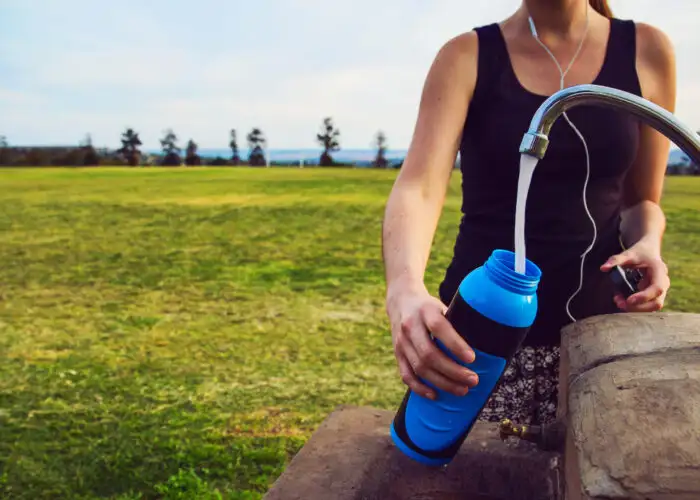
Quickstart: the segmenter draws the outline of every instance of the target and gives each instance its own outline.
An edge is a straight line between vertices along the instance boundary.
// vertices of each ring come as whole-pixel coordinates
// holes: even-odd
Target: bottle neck
[[[491,280],[503,288],[522,295],[532,295],[536,292],[541,276],[541,270],[532,262],[526,259],[526,269],[525,274],[521,274],[515,271],[515,255],[513,252],[504,250],[494,250],[483,266],[486,274]]]

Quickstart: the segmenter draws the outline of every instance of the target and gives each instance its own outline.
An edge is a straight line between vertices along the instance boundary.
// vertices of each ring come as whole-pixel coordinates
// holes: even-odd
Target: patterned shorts
[[[498,386],[484,408],[479,419],[490,422],[498,422],[505,418],[511,419],[515,423],[532,425],[550,423],[555,419],[557,408],[559,356],[560,351],[559,347],[523,347],[514,356],[506,370]]]

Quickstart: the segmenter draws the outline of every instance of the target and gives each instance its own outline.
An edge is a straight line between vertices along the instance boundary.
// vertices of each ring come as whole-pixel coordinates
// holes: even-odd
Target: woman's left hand
[[[601,267],[601,271],[607,272],[617,265],[623,267],[639,269],[644,276],[638,286],[640,291],[630,296],[627,300],[620,294],[614,297],[617,307],[626,312],[652,312],[662,309],[670,283],[667,266],[662,259],[658,248],[647,243],[642,240],[623,252],[613,256]]]

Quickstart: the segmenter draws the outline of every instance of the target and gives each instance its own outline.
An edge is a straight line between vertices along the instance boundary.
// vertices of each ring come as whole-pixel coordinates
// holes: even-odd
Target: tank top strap
[[[472,101],[472,106],[478,106],[479,103],[484,103],[488,102],[489,94],[494,91],[496,87],[495,83],[502,73],[504,68],[507,68],[510,63],[509,55],[506,46],[503,41],[499,26],[496,22],[488,25],[478,27],[474,29],[478,37],[478,64],[476,84]]]
[[[613,18],[610,22],[610,33],[604,66],[598,79],[601,84],[615,87],[632,93],[636,95],[641,95],[641,87],[638,77],[636,66],[636,23],[632,20],[625,20]]]

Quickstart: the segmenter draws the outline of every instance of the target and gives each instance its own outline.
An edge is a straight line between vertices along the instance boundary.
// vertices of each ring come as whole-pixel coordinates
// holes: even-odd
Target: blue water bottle
[[[527,259],[525,275],[515,272],[515,255],[511,251],[495,250],[483,265],[469,273],[461,283],[446,312],[446,317],[475,353],[475,361],[468,365],[459,360],[435,337],[436,345],[452,359],[478,374],[480,382],[464,396],[457,396],[437,388],[427,381],[422,381],[436,391],[436,400],[430,400],[408,390],[395,417],[390,430],[393,441],[402,452],[413,459],[427,465],[439,466],[448,464],[454,457],[469,433],[504,372],[508,363],[520,346],[536,317],[538,305],[536,294],[542,271],[532,262]]]

